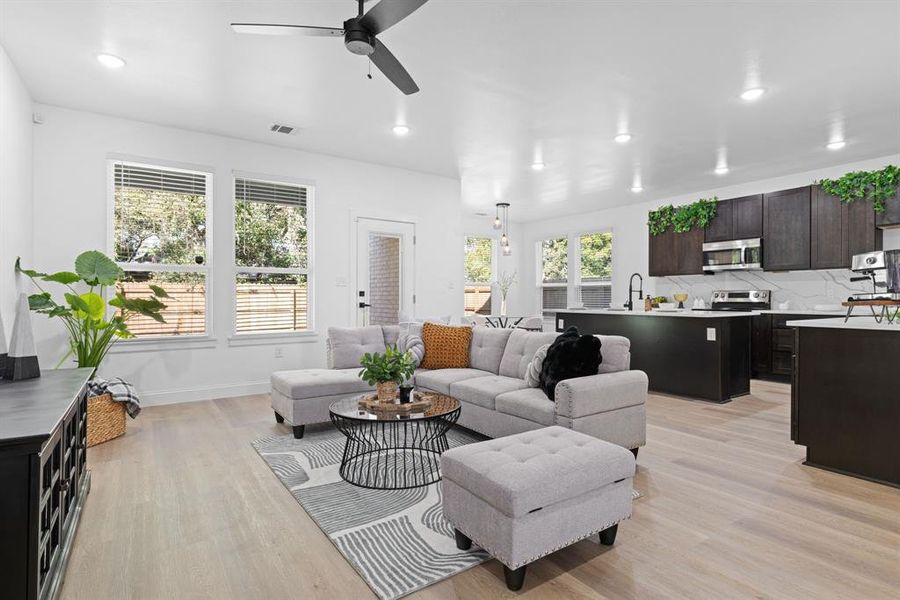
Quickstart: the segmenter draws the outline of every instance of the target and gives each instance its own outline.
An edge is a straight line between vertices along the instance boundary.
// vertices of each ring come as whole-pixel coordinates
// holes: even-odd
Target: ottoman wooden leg
[[[504,573],[506,584],[509,590],[514,591],[518,591],[523,587],[527,566],[523,566],[513,570],[510,569],[504,565]]]
[[[276,423],[280,423],[278,424],[284,423],[284,417],[282,416],[277,412],[273,413],[275,414]]]
[[[295,439],[299,439],[303,438],[305,427],[305,425],[297,425],[293,426],[292,425],[293,435]]]
[[[457,529],[454,529],[454,533],[455,537],[456,545],[459,550],[469,550],[472,545],[472,540],[464,534]]]
[[[600,532],[599,535],[601,544],[609,546],[614,544],[617,532],[618,524],[617,524]]]

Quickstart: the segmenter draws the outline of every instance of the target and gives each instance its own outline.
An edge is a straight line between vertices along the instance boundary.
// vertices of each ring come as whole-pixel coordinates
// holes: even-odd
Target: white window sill
[[[179,350],[213,348],[217,345],[216,337],[206,336],[174,336],[172,337],[155,337],[139,338],[117,341],[109,350],[109,354],[123,354],[137,352],[152,352],[166,350]]]
[[[239,347],[265,345],[276,345],[310,343],[315,343],[319,341],[319,334],[315,331],[297,331],[295,332],[280,332],[245,334],[235,334],[228,338],[228,345],[231,347]]]

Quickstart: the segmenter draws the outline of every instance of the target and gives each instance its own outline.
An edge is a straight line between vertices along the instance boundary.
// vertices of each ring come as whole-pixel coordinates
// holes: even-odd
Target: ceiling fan
[[[376,36],[401,21],[423,5],[428,0],[382,0],[364,15],[364,0],[358,0],[359,11],[357,16],[346,20],[341,28],[299,25],[253,23],[231,23],[232,29],[238,33],[273,35],[290,35],[294,34],[327,37],[343,36],[346,48],[353,54],[368,56],[380,71],[398,88],[405,94],[409,95],[419,91],[418,86],[398,60]]]

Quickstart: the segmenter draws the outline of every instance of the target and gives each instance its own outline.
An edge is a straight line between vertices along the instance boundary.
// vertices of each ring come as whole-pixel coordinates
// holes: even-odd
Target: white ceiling
[[[36,101],[310,150],[460,178],[466,211],[488,210],[499,200],[511,201],[514,220],[533,220],[770,177],[894,153],[900,150],[900,2],[750,2],[432,1],[380,38],[406,66],[423,91],[406,98],[377,73],[368,81],[366,59],[352,55],[334,38],[238,36],[229,29],[230,21],[256,21],[338,26],[356,11],[351,0],[276,2],[25,1],[0,0],[0,39]],[[116,72],[104,69],[92,57],[101,50],[125,57],[129,66]],[[279,138],[266,129],[275,120],[300,127],[298,135]],[[769,93],[753,104],[737,97],[748,85],[763,85]],[[837,152],[823,148],[831,135],[846,137],[847,147]],[[722,177],[712,173],[722,150],[732,170]],[[398,120],[410,124],[411,134],[397,139],[389,129]],[[629,191],[635,171],[639,170],[645,191],[638,196]],[[623,146],[612,139],[622,126],[635,137]],[[547,165],[541,173],[529,168],[538,154]]]

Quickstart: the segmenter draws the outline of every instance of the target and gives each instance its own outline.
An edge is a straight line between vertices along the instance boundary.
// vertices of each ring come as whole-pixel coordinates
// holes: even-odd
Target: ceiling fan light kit
[[[316,26],[252,23],[231,23],[232,29],[238,33],[280,35],[300,34],[304,35],[332,37],[343,35],[346,49],[356,55],[367,56],[384,75],[399,89],[408,96],[419,91],[418,86],[400,62],[376,36],[401,21],[423,5],[428,0],[383,0],[364,14],[364,0],[358,0],[358,16],[345,20],[342,28],[332,28]]]

